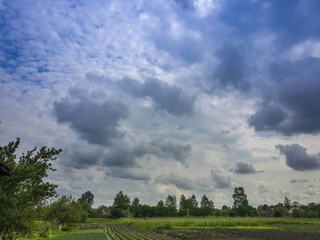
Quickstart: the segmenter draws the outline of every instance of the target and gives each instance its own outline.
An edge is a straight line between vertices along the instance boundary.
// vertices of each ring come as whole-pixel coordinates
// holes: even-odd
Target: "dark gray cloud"
[[[168,185],[173,185],[177,187],[178,189],[189,190],[196,188],[196,185],[191,179],[184,177],[179,176],[173,173],[169,173],[171,174],[163,174],[155,178],[155,182],[158,183],[160,183]]]
[[[129,114],[127,108],[123,104],[119,103],[106,101],[102,103],[96,103],[85,97],[77,97],[73,95],[60,100],[54,103],[54,113],[57,119],[58,123],[66,123],[82,138],[88,141],[89,143],[94,144],[110,145],[113,138],[121,138],[124,134],[119,129],[119,120],[127,118]]]
[[[282,51],[289,48],[296,43],[300,42],[307,39],[318,38],[320,35],[320,31],[315,23],[318,18],[318,13],[320,10],[320,3],[317,1],[291,0],[289,4],[287,1],[270,0],[256,1],[239,0],[237,1],[221,1],[223,11],[220,12],[220,19],[232,29],[233,36],[239,39],[244,39],[252,37],[252,33],[258,32],[262,30],[273,32],[277,37],[275,40],[275,46],[278,50]]]
[[[218,167],[211,170],[211,176],[214,181],[216,187],[220,189],[229,188],[231,188],[231,177],[229,173],[222,168]]]
[[[182,164],[186,164],[187,157],[188,157],[191,151],[191,147],[189,144],[185,144],[172,140],[166,140],[159,138],[157,138],[149,142],[141,142],[132,147],[129,147],[124,144],[118,145],[114,145],[106,155],[103,161],[103,165],[110,167],[140,167],[137,163],[138,159],[144,156],[149,155],[153,155],[158,157],[162,159],[170,160],[171,159],[175,161],[181,162]]]
[[[185,11],[193,11],[194,9],[194,5],[193,0],[173,0]]]
[[[121,147],[117,146],[113,146],[105,156],[103,160],[103,165],[109,167],[117,167],[126,168],[137,167],[136,159],[142,155],[135,154],[135,152],[131,149],[127,148],[124,146]]]
[[[71,145],[66,147],[61,155],[61,161],[59,161],[60,164],[64,166],[71,167],[78,169],[86,169],[95,166],[100,165],[104,155],[104,153],[102,149],[93,147],[91,146],[87,146],[76,144],[75,145]]]
[[[290,183],[307,183],[311,181],[307,179],[306,179],[292,179],[291,178]]]
[[[257,173],[257,172],[254,167],[250,164],[241,162],[238,162],[236,165],[235,169],[232,171],[238,174],[248,174]]]
[[[272,64],[271,71],[273,77],[276,81],[272,90],[264,100],[257,112],[251,116],[248,120],[249,125],[255,128],[256,131],[274,131],[285,135],[302,134],[302,133],[315,134],[320,132],[320,105],[318,104],[320,101],[320,83],[319,79],[320,73],[320,59],[318,58],[309,57],[304,59],[292,62],[278,63]]]
[[[195,97],[186,95],[183,90],[175,86],[171,86],[166,83],[156,79],[148,78],[144,83],[140,83],[136,80],[126,77],[117,82],[118,86],[124,91],[136,97],[150,97],[156,110],[165,110],[169,113],[176,116],[192,116],[194,113],[194,107]]]
[[[120,168],[114,167],[116,168],[112,168],[107,172],[107,176],[110,176],[120,178],[128,179],[132,180],[147,181],[151,180],[151,178],[150,174],[140,169],[128,168]]]
[[[280,107],[267,105],[263,107],[259,110],[253,115],[252,114],[248,120],[248,122],[250,126],[254,126],[255,131],[265,131],[277,129],[281,127],[281,125],[286,118],[286,114],[285,113]]]
[[[186,163],[186,160],[192,148],[189,144],[184,144],[171,140],[164,140],[160,138],[158,138],[151,141],[148,146],[150,153],[152,153],[160,157],[165,158],[171,158],[182,163]]]
[[[307,149],[303,147],[298,144],[287,145],[283,145],[279,144],[280,145],[276,145],[276,148],[280,150],[281,154],[285,156],[286,160],[286,164],[291,168],[298,171],[302,171],[315,170],[320,169],[320,154],[312,155],[307,154]]]
[[[232,131],[228,130],[221,130],[219,133],[219,135],[225,135],[230,133]]]
[[[185,144],[172,140],[166,140],[158,138],[148,142],[141,142],[130,144],[122,140],[115,142],[109,149],[105,149],[102,145],[95,145],[81,144],[71,145],[64,150],[63,155],[63,161],[60,162],[61,165],[71,167],[78,169],[83,169],[98,166],[106,167],[110,170],[109,175],[114,176],[121,171],[121,175],[119,177],[124,178],[125,174],[128,173],[128,178],[133,178],[136,173],[136,177],[140,176],[144,178],[145,174],[137,169],[143,168],[143,157],[150,155],[156,156],[157,157],[164,161],[176,161],[186,165],[187,156],[188,157],[191,151],[191,147],[189,144]],[[127,169],[131,169],[131,171],[125,170]]]
[[[238,90],[246,92],[249,90],[249,84],[246,78],[247,73],[247,69],[244,51],[242,47],[234,44],[230,42],[225,42],[222,47],[216,50],[215,54],[220,61],[217,67],[215,72],[214,77],[218,79],[219,85],[224,88],[231,87]]]

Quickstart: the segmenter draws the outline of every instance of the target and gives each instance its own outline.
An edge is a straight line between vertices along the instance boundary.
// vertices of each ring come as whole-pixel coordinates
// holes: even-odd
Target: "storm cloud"
[[[313,24],[318,18],[318,13],[320,9],[319,4],[315,1],[293,0],[289,2],[285,1],[272,0],[266,1],[252,1],[241,0],[237,1],[221,1],[224,10],[219,14],[224,23],[231,27],[235,35],[239,38],[251,37],[251,34],[259,31],[262,29],[266,31],[271,31],[277,35],[277,49],[281,50],[289,48],[296,43],[309,38],[318,38],[320,35],[320,31],[317,24]]]
[[[274,85],[274,89],[265,100],[256,113],[250,116],[248,120],[249,125],[253,127],[257,131],[273,131],[278,132],[284,135],[290,135],[307,133],[308,134],[315,134],[320,132],[320,105],[318,104],[320,101],[320,83],[319,79],[320,73],[320,58],[309,57],[302,60],[298,60],[293,62],[275,63],[271,66],[270,70],[275,81]]]
[[[104,156],[104,151],[100,148],[95,146],[82,144],[73,144],[64,149],[64,150],[62,154],[62,159],[61,164],[63,164],[63,166],[72,167],[76,169],[88,169],[88,168],[101,165],[101,162]]]
[[[231,183],[232,181],[231,176],[227,171],[220,167],[217,167],[211,170],[211,176],[214,181],[216,187],[220,189],[229,188],[231,188]]]
[[[169,173],[171,174],[162,174],[155,178],[155,182],[157,183],[161,183],[167,185],[173,185],[177,187],[178,189],[189,190],[196,188],[196,185],[193,180],[190,179],[185,177],[179,176],[173,173]]]
[[[194,108],[195,96],[189,96],[184,93],[182,89],[175,86],[171,86],[166,83],[159,80],[151,78],[146,80],[143,84],[135,80],[126,77],[120,81],[116,82],[120,89],[136,97],[149,97],[152,99],[153,105],[156,110],[164,110],[173,115],[178,116],[192,116],[194,113]]]
[[[286,159],[286,164],[291,168],[298,171],[304,171],[315,170],[320,169],[320,154],[312,155],[308,154],[307,152],[307,148],[302,147],[298,144],[287,145],[283,145],[279,144],[280,145],[276,145],[276,148],[280,150],[280,153],[284,155]]]
[[[150,174],[141,169],[133,168],[121,168],[116,167],[112,168],[108,171],[107,171],[106,175],[118,178],[141,181],[147,181],[151,180],[151,178]]]
[[[133,150],[125,147],[126,146],[113,146],[107,153],[104,158],[103,161],[103,165],[109,167],[117,167],[126,168],[137,167],[136,158],[141,156],[143,155],[139,155],[135,154]]]
[[[129,113],[127,108],[123,104],[109,101],[106,101],[102,103],[96,103],[89,99],[85,98],[80,98],[76,99],[68,97],[54,103],[54,113],[57,119],[58,123],[66,123],[82,138],[93,144],[110,145],[113,138],[122,138],[124,134],[119,128],[119,121],[128,117]]]
[[[254,167],[250,164],[241,162],[238,162],[236,165],[235,169],[232,171],[238,174],[248,174],[257,173],[257,172]]]
[[[114,166],[119,167],[132,167],[137,166],[137,159],[147,155],[153,155],[161,159],[172,160],[185,164],[188,157],[191,151],[191,146],[188,144],[184,144],[177,141],[171,140],[165,140],[160,138],[156,138],[148,142],[144,142],[136,143],[136,145],[129,147],[124,144],[114,145],[106,155],[105,159],[103,161],[104,165],[110,167]]]
[[[218,49],[215,53],[216,57],[220,60],[220,62],[217,67],[215,72],[214,77],[218,79],[219,85],[224,88],[231,87],[235,89],[240,90],[246,92],[249,90],[249,84],[246,79],[247,69],[245,57],[243,48],[230,42],[225,42],[222,47]]]
[[[186,11],[190,11],[194,10],[194,4],[192,0],[174,0],[182,9]]]

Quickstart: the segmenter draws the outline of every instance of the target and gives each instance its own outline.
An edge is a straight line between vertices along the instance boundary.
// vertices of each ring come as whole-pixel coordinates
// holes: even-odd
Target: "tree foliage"
[[[91,206],[93,205],[94,201],[94,194],[89,191],[86,191],[86,192],[82,194],[81,198],[80,198],[77,200],[81,203],[86,202]]]
[[[164,211],[165,209],[166,213],[165,215],[170,216],[172,217],[177,215],[177,200],[175,195],[168,195],[165,202],[165,206]]]
[[[62,225],[68,223],[72,223],[83,222],[87,219],[88,215],[88,214],[86,210],[82,208],[81,203],[78,202],[73,199],[72,196],[66,196],[64,195],[60,197],[48,207],[46,215],[46,220],[55,221]]]
[[[113,204],[111,211],[111,216],[115,218],[118,218],[127,216],[129,211],[130,205],[130,198],[121,191],[119,191],[119,193],[115,196]]]
[[[205,195],[203,195],[200,205],[200,214],[198,215],[204,216],[208,216],[213,215],[214,211],[214,204],[212,200],[208,200],[210,199]]]
[[[0,238],[2,235],[2,239],[12,239],[19,235],[25,235],[32,232],[32,226],[33,222],[36,217],[36,208],[42,204],[47,199],[54,196],[56,194],[55,189],[57,185],[44,181],[44,178],[48,176],[48,172],[57,170],[52,167],[52,161],[56,160],[56,156],[63,150],[53,148],[41,147],[39,150],[35,148],[22,155],[17,160],[16,153],[20,143],[19,137],[15,142],[11,142],[6,146],[0,146],[0,161],[11,169],[13,173],[12,176],[0,178],[0,180],[3,185],[0,200]]]
[[[193,193],[193,195],[187,199],[184,195],[181,195],[180,199],[180,203],[179,214],[181,216],[195,216],[199,215],[198,207],[198,203],[196,199],[196,197]]]
[[[247,215],[249,203],[248,205],[247,195],[244,192],[244,188],[242,187],[237,187],[235,188],[234,189],[234,193],[232,196],[234,200],[233,207],[236,213],[236,215],[242,216],[242,217]]]

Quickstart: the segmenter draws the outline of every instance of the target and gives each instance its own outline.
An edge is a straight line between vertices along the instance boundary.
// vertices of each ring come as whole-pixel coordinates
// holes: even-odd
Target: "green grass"
[[[243,218],[237,217],[233,218],[223,217],[192,217],[188,218],[159,218],[137,219],[122,219],[121,223],[148,230],[164,229],[173,228],[238,228],[242,227],[255,229],[272,228],[283,229],[300,227],[301,228],[307,228],[309,227],[320,228],[320,219],[307,219],[285,218],[263,218],[259,217],[249,218]]]
[[[94,240],[106,240],[106,236],[105,233],[99,232],[97,233],[71,233],[58,236],[51,238],[53,240]]]

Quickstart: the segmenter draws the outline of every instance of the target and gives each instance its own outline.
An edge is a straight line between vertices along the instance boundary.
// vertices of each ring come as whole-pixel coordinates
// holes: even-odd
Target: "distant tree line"
[[[292,202],[286,197],[283,203],[279,203],[275,205],[261,205],[256,208],[250,206],[243,187],[236,187],[232,196],[234,201],[231,207],[225,205],[220,209],[215,208],[214,202],[205,195],[203,195],[199,203],[193,193],[189,198],[182,194],[178,202],[176,195],[168,195],[165,201],[161,200],[154,206],[150,206],[146,204],[141,204],[140,199],[136,197],[131,201],[129,197],[121,191],[115,195],[112,206],[108,207],[103,205],[96,209],[92,209],[92,205],[94,201],[94,195],[89,191],[83,194],[77,201],[70,198],[65,204],[69,204],[69,208],[73,208],[72,212],[82,209],[83,213],[73,214],[73,219],[59,220],[59,217],[66,217],[67,219],[68,214],[59,215],[57,210],[52,211],[52,208],[56,208],[59,204],[66,196],[61,197],[55,202],[47,206],[47,215],[46,219],[57,219],[61,225],[67,221],[72,222],[78,222],[82,221],[88,217],[106,217],[110,218],[133,217],[179,217],[192,216],[196,217],[205,216],[224,216],[233,217],[237,216],[246,217],[260,216],[271,217],[282,217],[284,216],[299,217],[320,218],[320,204],[310,203],[304,206],[296,202]],[[65,213],[69,212],[62,208],[60,210]]]
[[[61,224],[85,221],[88,217],[97,218],[106,217],[110,218],[133,217],[179,217],[192,216],[196,217],[205,216],[222,216],[233,217],[237,216],[246,217],[260,216],[271,217],[282,217],[284,216],[299,217],[320,218],[320,204],[310,203],[307,205],[302,205],[297,202],[292,202],[286,197],[283,203],[279,203],[275,205],[261,205],[256,208],[250,206],[243,187],[236,187],[232,196],[234,201],[232,207],[224,206],[220,209],[215,208],[214,202],[205,195],[203,195],[199,203],[193,193],[188,199],[185,195],[181,195],[179,202],[175,195],[168,195],[165,201],[161,200],[154,206],[150,206],[146,204],[141,204],[140,199],[136,197],[131,201],[129,197],[121,191],[115,195],[112,206],[107,207],[103,205],[95,209],[91,208],[94,201],[94,195],[89,191],[85,192],[77,201],[70,196],[62,196],[52,203],[44,207],[43,214],[44,219],[49,220],[54,220]]]

